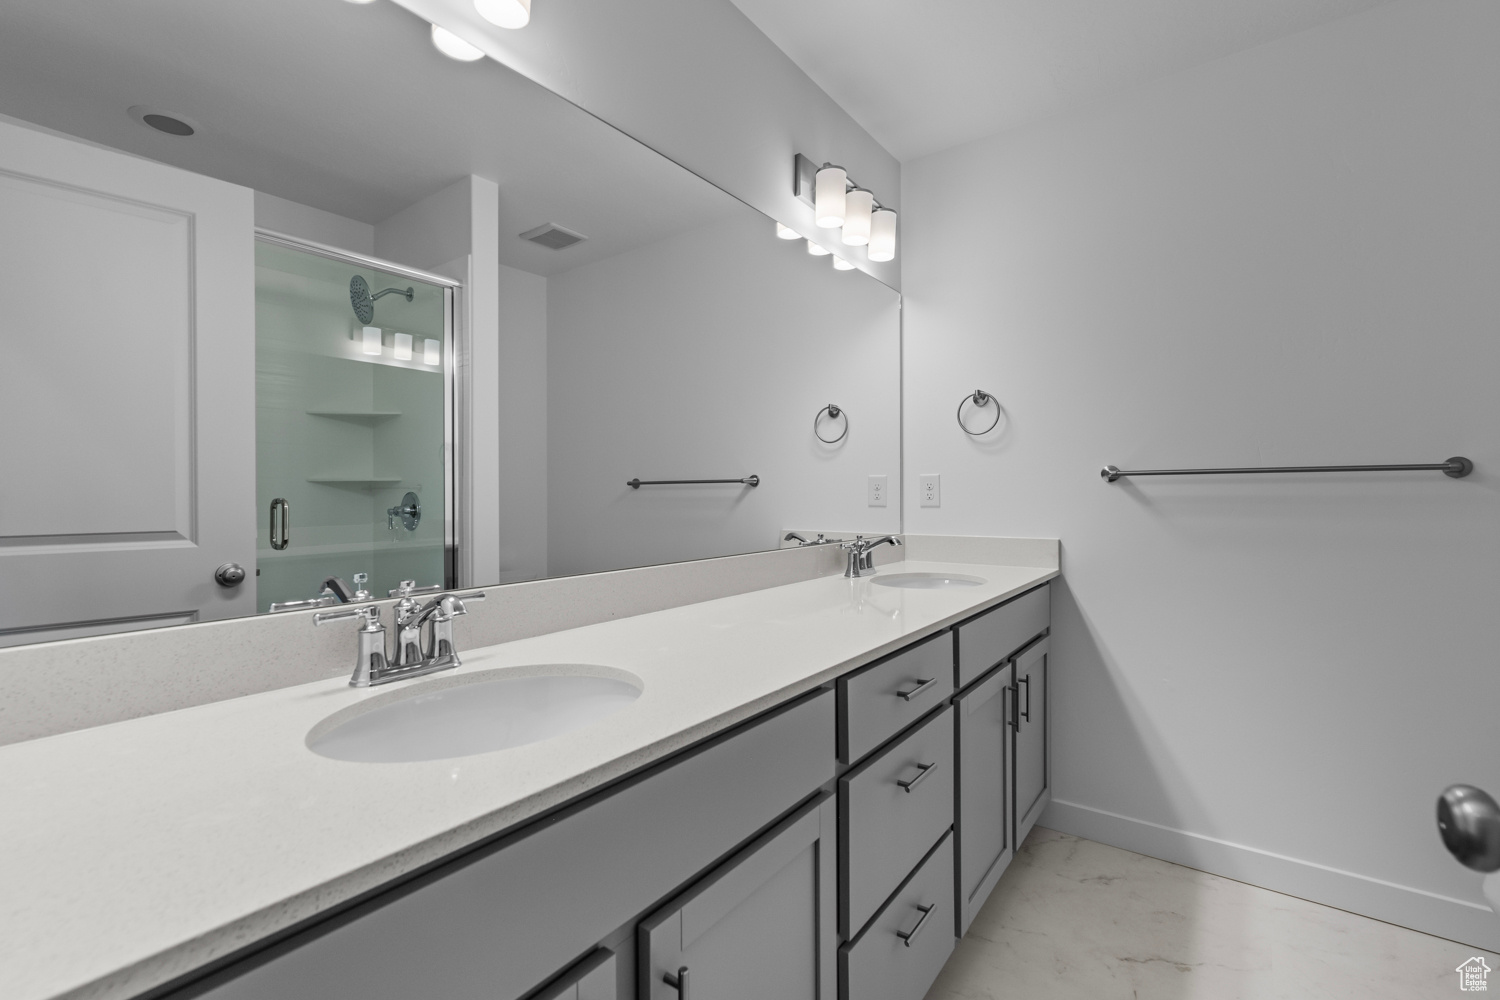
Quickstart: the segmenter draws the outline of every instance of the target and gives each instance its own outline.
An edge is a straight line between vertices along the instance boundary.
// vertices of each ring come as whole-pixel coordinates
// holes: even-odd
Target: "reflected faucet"
[[[895,535],[887,535],[868,540],[858,534],[854,540],[840,543],[840,547],[845,551],[847,558],[846,570],[844,576],[848,578],[860,578],[863,570],[873,570],[873,549],[884,543],[899,547],[903,544],[900,538]]]

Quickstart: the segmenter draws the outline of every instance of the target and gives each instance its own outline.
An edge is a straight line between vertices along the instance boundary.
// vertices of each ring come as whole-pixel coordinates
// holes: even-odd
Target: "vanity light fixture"
[[[826,162],[819,166],[801,153],[794,156],[793,192],[797,198],[813,208],[817,226],[824,228],[840,228],[842,241],[845,246],[867,246],[869,261],[882,262],[893,260],[896,252],[896,212],[880,204],[872,191],[862,187],[850,178],[845,167]]]
[[[836,255],[833,258],[833,265],[835,270],[847,271],[855,269],[855,265],[847,261],[843,258]]]
[[[884,262],[894,259],[895,251],[897,213],[893,210],[881,207],[873,211],[868,246],[868,259],[874,262]]]
[[[439,25],[433,24],[431,28],[431,39],[433,44],[442,54],[458,61],[470,62],[483,58],[484,54],[482,50]]]
[[[379,327],[365,326],[362,330],[362,352],[366,355],[379,356],[382,352],[382,332]]]
[[[815,175],[814,194],[814,204],[817,226],[824,228],[837,228],[844,225],[846,208],[846,193],[848,185],[847,173],[844,168],[826,163]]]
[[[474,8],[484,19],[497,26],[509,29],[519,29],[529,24],[531,0],[474,0]]]
[[[412,359],[412,352],[413,340],[412,335],[398,332],[394,334],[394,346],[393,355],[396,360],[407,361]]]
[[[873,195],[869,190],[854,188],[846,193],[846,209],[841,236],[843,243],[848,246],[863,246],[869,244],[871,228],[871,220],[874,203]]]
[[[423,362],[428,365],[436,366],[441,363],[441,345],[439,341],[435,339],[429,338],[424,341],[423,350]]]
[[[374,0],[347,0],[345,1],[353,4],[362,5],[374,2]]]
[[[801,238],[801,234],[789,227],[777,222],[776,225],[776,234],[779,239],[786,240],[795,240]]]
[[[832,251],[816,243],[812,239],[807,239],[807,253],[814,256],[820,256],[829,255]]]

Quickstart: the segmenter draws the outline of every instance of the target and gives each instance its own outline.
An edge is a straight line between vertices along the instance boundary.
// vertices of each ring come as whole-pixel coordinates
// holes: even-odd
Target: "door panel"
[[[1044,638],[1018,655],[1015,661],[1016,685],[1018,689],[1016,701],[1020,710],[1015,739],[1015,811],[1017,819],[1016,844],[1031,830],[1050,797],[1050,762],[1048,758],[1048,717],[1047,704],[1049,639]]]
[[[638,932],[639,996],[644,1000],[680,1000],[680,995],[731,1000],[761,1000],[767,996],[790,1000],[832,1000],[835,990],[836,937],[832,919],[835,892],[836,811],[833,796],[826,795],[804,807],[641,923]],[[679,980],[685,970],[691,988],[682,992],[667,979]]]
[[[1010,790],[1010,747],[1012,732],[1010,713],[1012,665],[1005,665],[956,701],[958,780],[956,823],[958,834],[958,935],[964,934],[1012,857]]]
[[[0,490],[0,645],[89,632],[104,622],[135,622],[134,627],[254,613],[253,207],[249,190],[9,123],[0,123],[0,270],[7,278],[7,300],[0,326],[8,357],[0,373],[0,421],[18,431],[7,436]],[[222,588],[212,580],[217,565],[240,562],[250,575],[238,588]]]

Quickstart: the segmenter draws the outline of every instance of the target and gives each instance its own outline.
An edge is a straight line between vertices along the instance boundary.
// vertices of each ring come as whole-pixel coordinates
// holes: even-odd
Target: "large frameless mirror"
[[[426,23],[397,5],[269,0],[251,5],[174,1],[102,6],[82,0],[23,0],[0,11],[0,263],[7,280],[0,410],[8,441],[0,497],[0,644],[9,645],[307,607],[412,589],[496,584],[777,548],[787,532],[885,532],[899,529],[900,302],[895,291],[779,235],[773,220],[495,61],[457,62],[434,50]],[[872,506],[869,478],[882,476],[892,497]]]

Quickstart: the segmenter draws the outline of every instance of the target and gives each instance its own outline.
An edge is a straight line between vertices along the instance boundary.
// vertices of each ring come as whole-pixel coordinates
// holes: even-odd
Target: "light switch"
[[[919,476],[919,507],[941,507],[941,499],[940,474],[924,474]]]
[[[867,506],[872,507],[887,507],[887,491],[888,477],[884,475],[870,475],[867,480]]]

